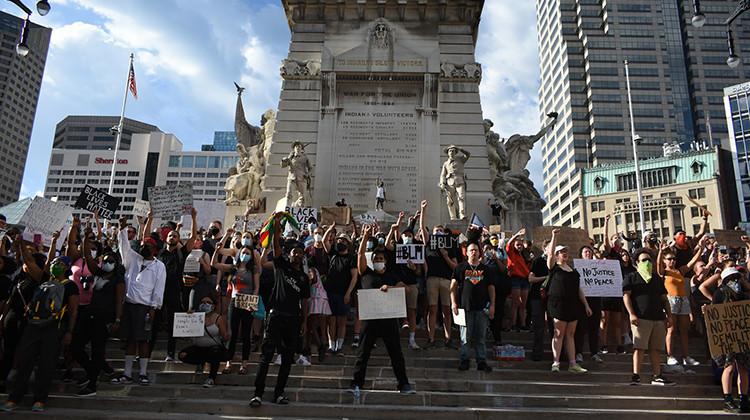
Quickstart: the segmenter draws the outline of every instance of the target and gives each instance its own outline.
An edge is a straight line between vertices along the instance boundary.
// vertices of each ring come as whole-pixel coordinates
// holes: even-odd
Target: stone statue
[[[510,170],[524,171],[527,163],[530,159],[530,151],[533,147],[534,143],[543,137],[555,124],[557,120],[557,113],[551,113],[548,115],[554,119],[540,130],[537,134],[524,136],[517,134],[512,135],[510,138],[506,139],[504,147],[508,155],[508,165]]]
[[[306,145],[299,141],[294,141],[291,145],[293,149],[289,156],[281,160],[281,166],[289,168],[288,172],[286,197],[288,205],[302,207],[306,205],[308,191],[311,181],[312,164],[304,151]],[[292,201],[296,191],[298,195],[297,199]]]
[[[444,153],[448,155],[448,159],[443,163],[438,186],[445,193],[449,212],[452,220],[466,219],[465,201],[466,187],[466,180],[464,172],[464,165],[470,156],[469,152],[454,145],[450,145],[444,149]]]
[[[241,144],[247,148],[257,145],[261,142],[261,129],[247,122],[244,111],[241,99],[241,95],[245,88],[241,87],[235,83],[237,89],[238,95],[236,106],[235,121],[235,126],[234,128],[238,143]]]

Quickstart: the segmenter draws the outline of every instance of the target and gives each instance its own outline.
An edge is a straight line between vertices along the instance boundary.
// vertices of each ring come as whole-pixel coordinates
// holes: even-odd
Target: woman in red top
[[[518,330],[528,331],[530,329],[526,325],[526,308],[529,292],[529,285],[528,276],[530,272],[527,264],[522,254],[524,249],[522,236],[527,230],[522,229],[511,238],[506,244],[507,260],[507,266],[512,285],[511,298],[512,307],[511,312],[511,328]],[[516,328],[516,322],[519,317],[520,328]]]

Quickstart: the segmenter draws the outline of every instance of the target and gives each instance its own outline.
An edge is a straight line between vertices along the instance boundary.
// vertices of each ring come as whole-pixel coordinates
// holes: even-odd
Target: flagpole
[[[118,153],[120,146],[124,122],[124,116],[128,93],[130,83],[131,67],[132,69],[134,55],[131,52],[130,56],[130,60],[128,68],[128,76],[126,80],[126,87],[123,101],[122,110],[118,126],[117,125],[116,142],[109,186],[109,195],[113,194],[114,181],[116,168],[118,160]]]

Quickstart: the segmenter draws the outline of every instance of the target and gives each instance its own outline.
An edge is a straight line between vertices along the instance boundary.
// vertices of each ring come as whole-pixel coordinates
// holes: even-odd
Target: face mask
[[[144,259],[148,259],[152,257],[153,256],[152,252],[151,247],[145,247],[140,250],[140,254]]]
[[[63,272],[63,267],[59,265],[52,265],[50,268],[50,273],[52,277],[57,278],[61,276]]]
[[[93,250],[92,249],[91,254],[92,258],[96,259],[97,257],[97,251]]]
[[[490,260],[492,259],[494,255],[493,251],[489,251],[489,250],[485,252],[485,259]]]
[[[437,231],[439,232],[435,232],[434,235],[439,236],[441,236],[445,234],[441,231]]]
[[[347,250],[348,249],[346,245],[347,244],[341,243],[337,243],[336,246],[336,250],[339,252],[343,252]]]
[[[115,267],[115,263],[103,263],[102,265],[102,269],[106,272],[111,272],[113,271]]]
[[[383,237],[379,238],[378,239],[378,244],[380,245],[384,245],[385,243],[385,238],[381,238]]]
[[[675,243],[678,247],[683,249],[687,248],[687,240],[685,235],[678,235],[675,239]]]
[[[252,246],[252,239],[250,238],[243,238],[241,243],[243,247],[244,246]]]
[[[653,265],[651,261],[642,261],[638,263],[637,270],[646,283],[649,283],[652,277],[652,271]]]
[[[500,242],[496,239],[490,239],[490,243],[494,246],[497,246],[499,243]]]
[[[314,234],[314,241],[319,243],[322,242],[322,238],[324,238],[319,234]]]
[[[117,245],[112,245],[111,248],[113,251],[117,252],[117,248],[118,249]]]
[[[403,237],[402,239],[404,244],[411,244],[413,239],[410,237]]]
[[[374,262],[373,265],[373,270],[377,272],[385,270],[385,265],[387,265],[383,262]]]
[[[207,302],[202,302],[199,306],[198,311],[201,312],[205,312],[207,313],[212,312],[212,304]]]
[[[368,250],[369,250],[373,249],[374,245],[372,241],[368,241],[366,246]]]
[[[240,259],[240,261],[244,263],[248,263],[251,259],[251,256],[247,254],[241,254]]]
[[[210,228],[209,231],[208,231],[211,236],[212,237],[216,236],[220,231],[220,229],[218,228]]]

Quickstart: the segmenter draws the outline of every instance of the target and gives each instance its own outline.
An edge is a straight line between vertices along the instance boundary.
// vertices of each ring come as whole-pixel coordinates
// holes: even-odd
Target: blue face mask
[[[199,305],[198,310],[200,312],[205,312],[207,313],[212,312],[212,304],[207,302],[203,302]]]
[[[374,248],[374,243],[371,241],[367,241],[366,249],[370,250]]]
[[[247,254],[241,254],[240,259],[241,262],[246,263],[250,262],[251,258],[251,256]]]
[[[252,239],[250,238],[243,238],[241,244],[242,242],[242,246],[252,246]]]
[[[379,238],[378,239],[378,244],[380,245],[384,245],[385,243],[385,238],[381,237]]]
[[[115,263],[103,263],[102,265],[102,269],[106,272],[111,272],[113,271],[115,267]]]
[[[412,242],[412,238],[410,237],[403,237],[402,239],[404,244],[411,244]]]

